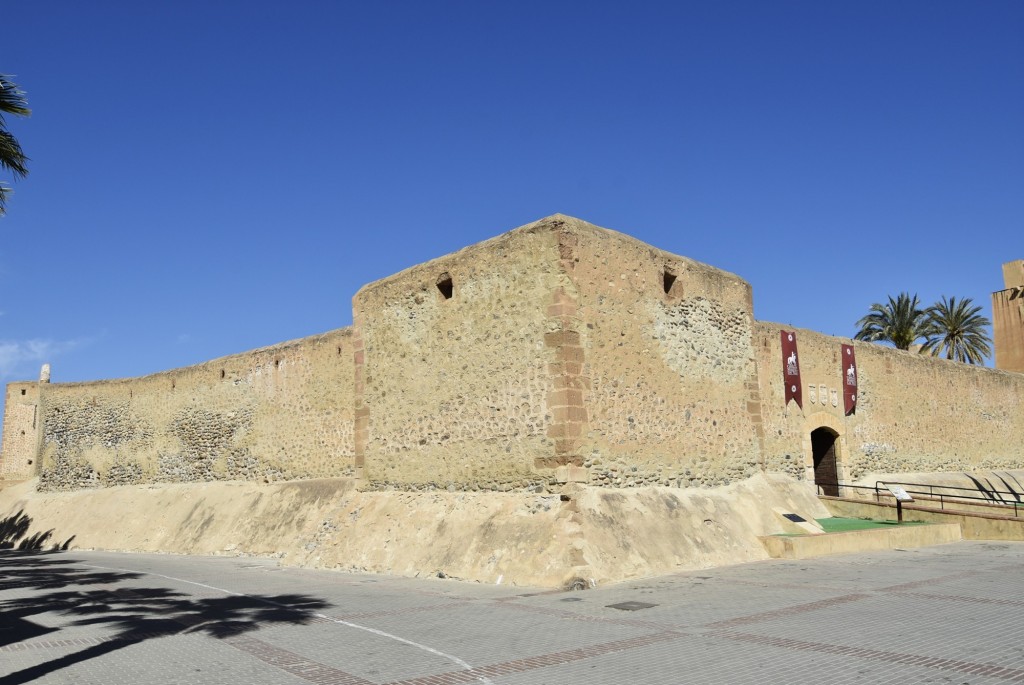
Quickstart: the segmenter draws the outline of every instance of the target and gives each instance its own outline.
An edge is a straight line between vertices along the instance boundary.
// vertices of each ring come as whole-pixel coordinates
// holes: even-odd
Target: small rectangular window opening
[[[23,396],[27,395],[26,394],[26,389],[21,389],[20,394]]]
[[[669,294],[676,280],[677,276],[673,272],[666,268],[663,273],[663,286],[665,294]]]
[[[439,291],[446,300],[451,299],[453,295],[453,281],[451,277],[448,273],[443,273],[438,278],[436,284]]]

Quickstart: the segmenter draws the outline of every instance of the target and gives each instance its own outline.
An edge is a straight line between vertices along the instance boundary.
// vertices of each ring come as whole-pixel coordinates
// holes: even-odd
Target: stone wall
[[[13,383],[8,386],[0,477],[11,480],[39,474],[43,488],[55,490],[149,483],[181,483],[226,480],[270,481],[354,475],[363,490],[541,490],[569,482],[612,487],[651,486],[708,487],[741,481],[765,470],[813,479],[810,431],[825,425],[838,435],[839,479],[852,480],[871,472],[951,471],[1018,467],[1024,459],[1024,377],[856,342],[860,374],[858,413],[844,417],[838,362],[841,340],[809,331],[797,332],[805,387],[803,410],[783,402],[779,325],[753,321],[751,286],[739,277],[576,219],[558,214],[365,286],[353,298],[353,327],[142,378],[69,384]]]
[[[823,425],[838,433],[839,480],[853,481],[869,473],[968,471],[1019,468],[1024,459],[1024,375],[968,365],[875,344],[854,342],[802,329],[796,329],[803,388],[803,410],[792,401],[785,406],[779,324],[759,322],[754,326],[754,346],[757,352],[762,397],[766,469],[813,480],[810,432]],[[844,416],[839,354],[843,343],[854,345],[858,372],[858,400],[855,414]]]
[[[354,298],[357,372],[357,460],[368,488],[513,489],[569,480],[617,487],[647,485],[712,486],[751,476],[760,471],[758,385],[751,341],[751,287],[736,276],[651,247],[629,237],[560,214],[364,287]]]
[[[569,265],[577,300],[575,324],[584,352],[583,392],[587,423],[578,447],[592,484],[623,487],[645,485],[714,486],[751,476],[761,471],[758,426],[752,417],[759,418],[757,375],[751,343],[752,310],[750,285],[737,276],[652,247],[623,234],[583,224],[573,242],[574,259]]]
[[[357,462],[367,488],[502,490],[534,486],[548,480],[535,471],[535,459],[554,452],[553,417],[546,404],[554,389],[550,367],[557,353],[544,343],[551,321],[546,306],[568,282],[558,263],[557,235],[542,221],[363,287],[353,298],[356,344]]]
[[[39,434],[38,423],[39,384],[34,382],[18,382],[8,384],[6,392],[3,428],[3,441],[0,447],[0,480],[17,480],[31,477],[37,470],[36,460]]]
[[[41,399],[42,445],[41,489],[54,490],[161,482],[195,482],[221,480],[264,481],[351,475],[354,450],[352,402],[353,372],[351,329],[344,329],[145,377],[94,382],[44,385]]]

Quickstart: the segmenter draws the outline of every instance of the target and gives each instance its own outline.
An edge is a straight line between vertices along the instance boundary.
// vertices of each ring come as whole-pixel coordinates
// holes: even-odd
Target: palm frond
[[[925,310],[921,308],[918,296],[904,292],[899,294],[896,299],[889,295],[887,303],[875,303],[870,306],[868,314],[855,323],[859,330],[854,334],[854,339],[872,342],[887,342],[900,349],[906,350],[918,340],[925,336],[926,330]]]
[[[32,113],[28,106],[26,95],[16,84],[11,81],[9,76],[0,74],[0,125],[4,124],[3,114],[5,113],[20,116],[28,116]]]
[[[16,178],[22,178],[28,174],[27,162],[28,158],[24,153],[17,139],[6,130],[6,121],[3,114],[13,114],[19,116],[28,116],[32,113],[28,106],[25,93],[6,75],[0,74],[0,169],[10,170]],[[0,183],[0,217],[6,213],[6,203],[10,192],[10,188]]]
[[[23,151],[18,141],[6,130],[0,129],[0,168],[4,168],[9,170],[17,177],[24,177],[29,173],[26,164],[28,160]]]
[[[991,326],[990,320],[981,315],[982,308],[973,304],[972,298],[964,298],[958,301],[956,297],[943,296],[941,300],[927,310],[926,315],[929,329],[924,348],[937,356],[944,356],[948,359],[973,364],[983,364],[986,357],[992,355],[992,341],[986,329]]]

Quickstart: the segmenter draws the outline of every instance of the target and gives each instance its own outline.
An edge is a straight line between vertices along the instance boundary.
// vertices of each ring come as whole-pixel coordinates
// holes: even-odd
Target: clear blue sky
[[[1015,1],[529,2],[261,2],[256,0],[152,2],[5,1],[0,73],[15,74],[35,113],[7,123],[31,158],[31,175],[15,185],[0,233],[0,382],[35,378],[42,361],[52,362],[54,382],[146,374],[348,325],[351,296],[365,283],[556,212],[567,213],[738,274],[754,284],[756,317],[848,337],[871,303],[907,289],[929,304],[943,294],[973,297],[991,317],[990,293],[1002,288],[1000,263],[1024,256],[1024,2]]]

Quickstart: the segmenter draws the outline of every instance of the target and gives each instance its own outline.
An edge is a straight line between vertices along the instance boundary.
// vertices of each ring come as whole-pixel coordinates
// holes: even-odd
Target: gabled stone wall
[[[752,311],[750,285],[735,275],[653,248],[629,236],[584,224],[579,226],[573,247],[575,256],[569,270],[576,295],[576,326],[585,363],[583,397],[588,421],[579,439],[579,453],[588,472],[587,482],[618,487],[648,485],[715,486],[746,478],[761,471],[758,428],[751,420],[748,403],[756,400],[757,374],[751,342]]]
[[[569,285],[558,261],[557,237],[544,222],[523,228],[365,286],[353,297],[354,319],[358,337],[356,398],[359,444],[357,459],[366,488],[504,490],[537,486],[548,481],[546,473],[536,471],[536,459],[554,454],[553,415],[547,404],[556,387],[551,367],[557,356],[544,337],[552,329],[548,308],[558,290]]]

